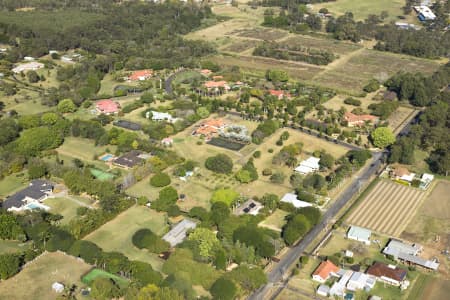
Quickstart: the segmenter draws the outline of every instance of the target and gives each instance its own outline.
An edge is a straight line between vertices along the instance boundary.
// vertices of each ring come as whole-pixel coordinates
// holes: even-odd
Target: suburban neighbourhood
[[[236,300],[300,299],[391,300],[447,299],[450,292],[450,2],[439,0],[416,1],[361,0],[235,1],[116,1],[0,0],[0,299],[91,299],[160,300],[203,299]]]

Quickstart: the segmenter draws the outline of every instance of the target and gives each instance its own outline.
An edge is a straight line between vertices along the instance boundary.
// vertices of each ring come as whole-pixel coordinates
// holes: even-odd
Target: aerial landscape
[[[450,287],[450,0],[0,0],[0,300],[97,299],[151,300],[214,299],[282,300],[286,299],[405,300],[448,300]]]

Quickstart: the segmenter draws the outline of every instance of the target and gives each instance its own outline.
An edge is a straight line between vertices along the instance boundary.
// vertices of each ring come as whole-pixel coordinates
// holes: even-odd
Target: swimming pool
[[[51,208],[47,206],[39,203],[32,202],[28,204],[25,207],[25,209],[32,210],[38,209],[45,210],[46,210],[46,211],[50,209]]]
[[[111,154],[106,154],[99,159],[103,161],[108,161],[112,159],[113,157],[113,155]]]

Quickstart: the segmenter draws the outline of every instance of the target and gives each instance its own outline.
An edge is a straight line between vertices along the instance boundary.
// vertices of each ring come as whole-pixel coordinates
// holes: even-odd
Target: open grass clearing
[[[412,108],[401,106],[400,106],[391,114],[387,120],[387,121],[389,125],[388,127],[392,129],[395,134],[398,134],[404,126],[406,122],[407,125],[409,123],[405,121],[411,120],[410,119],[415,116],[414,111],[416,111]]]
[[[74,284],[79,287],[83,285],[80,279],[82,275],[89,271],[92,267],[78,259],[68,255],[58,252],[45,253],[40,256],[24,267],[22,271],[13,277],[5,281],[0,284],[0,299],[17,300],[29,299],[38,300],[48,300],[55,299],[60,295],[53,291],[51,285],[55,282],[59,282],[68,285]]]
[[[161,189],[156,187],[151,186],[149,181],[152,175],[148,177],[147,177],[140,181],[135,184],[128,189],[127,188],[127,193],[135,197],[145,196],[146,197],[151,201],[155,200],[158,198],[158,194]]]
[[[248,50],[255,47],[259,42],[254,40],[246,40],[242,39],[244,40],[237,40],[232,42],[231,44],[227,45],[221,49],[221,50],[225,52],[229,52],[240,53]]]
[[[256,57],[252,56],[227,56],[217,55],[209,59],[221,65],[226,66],[239,66],[241,70],[253,76],[264,77],[267,69],[280,69],[286,71],[292,79],[303,80],[309,80],[323,70],[323,68],[318,66],[308,64],[291,62],[289,61],[282,61],[269,58]]]
[[[240,37],[249,38],[260,40],[264,40],[273,41],[286,37],[288,33],[285,31],[280,30],[276,29],[260,27],[255,27],[250,29],[248,28],[233,31],[231,34],[236,35]]]
[[[0,198],[6,198],[6,197],[11,195],[21,189],[27,187],[28,183],[27,175],[23,173],[17,173],[5,177],[1,180],[0,181]]]
[[[101,95],[113,95],[114,93],[114,87],[119,84],[115,79],[114,81],[113,75],[108,73],[108,74],[105,75],[101,82],[100,90],[99,90],[98,94]]]
[[[380,15],[381,11],[387,11],[389,16],[385,21],[388,22],[398,20],[397,16],[402,16],[403,12],[402,8],[406,3],[402,0],[357,0],[359,1],[351,0],[340,0],[332,2],[318,3],[313,5],[313,11],[318,12],[322,8],[326,8],[332,13],[338,16],[346,13],[347,12],[352,12],[356,20],[363,20],[367,18],[370,14]]]
[[[307,48],[317,49],[319,50],[331,52],[340,55],[344,55],[359,49],[361,48],[360,46],[350,42],[338,41],[333,39],[321,38],[303,35],[296,35],[282,41],[281,44],[285,44],[293,46],[299,46]]]
[[[50,213],[55,214],[59,214],[63,216],[63,218],[60,223],[64,225],[68,224],[70,220],[77,216],[77,208],[81,207],[79,204],[74,201],[70,199],[64,198],[49,198],[44,201],[44,204],[50,207]]]
[[[129,282],[124,278],[119,276],[100,269],[94,269],[89,272],[89,273],[82,277],[82,282],[88,285],[90,285],[92,281],[96,279],[97,278],[105,278],[112,279],[122,288],[127,286]]]
[[[281,232],[283,226],[285,225],[286,221],[286,217],[289,213],[285,211],[278,209],[277,208],[274,212],[263,221],[258,224],[258,226],[267,228]]]
[[[416,211],[422,202],[425,192],[416,188],[406,186],[387,180],[380,180],[377,184],[368,194],[364,200],[359,205],[350,215],[346,221],[347,223],[371,229],[377,232],[380,232],[399,237],[408,223],[413,217]]]
[[[104,146],[96,146],[94,141],[88,139],[72,137],[67,137],[64,141],[63,145],[56,149],[59,154],[65,155],[69,157],[76,158],[89,162],[98,162],[95,157],[105,153],[105,152],[112,153],[116,152],[116,146],[110,146],[112,145]]]
[[[344,100],[349,97],[344,95],[339,94],[335,96],[326,102],[322,104],[326,109],[331,109],[335,111],[339,110],[342,106],[343,107],[348,111],[352,111],[356,106],[349,105],[344,103]],[[371,104],[375,103],[379,103],[381,101],[376,101],[371,99],[371,97],[353,97],[356,99],[361,101],[361,106],[358,106],[369,113],[368,106]]]
[[[132,236],[138,229],[147,228],[159,235],[164,234],[168,229],[166,213],[159,213],[149,208],[142,206],[133,206],[119,215],[115,218],[84,238],[95,243],[105,251],[117,251],[122,253],[127,256],[130,260],[137,260],[152,264],[153,269],[161,270],[163,261],[155,254],[151,253],[144,249],[137,249],[132,243]]]
[[[448,280],[434,278],[431,276],[421,275],[416,281],[412,289],[409,294],[409,300],[433,299],[434,300],[444,300],[448,299],[448,297],[450,290],[450,281]]]
[[[30,244],[12,240],[1,240],[0,238],[0,256],[1,254],[10,253],[15,253],[23,251],[27,249],[30,245]]]
[[[367,84],[369,80],[374,78],[382,80],[385,80],[399,71],[410,72],[414,73],[419,72],[426,74],[431,74],[439,67],[439,63],[431,60],[422,59],[404,55],[400,55],[391,53],[364,49],[353,54],[347,61],[333,63],[323,72],[313,78],[313,81],[320,85],[339,90],[347,91],[351,93],[361,93],[363,86]]]

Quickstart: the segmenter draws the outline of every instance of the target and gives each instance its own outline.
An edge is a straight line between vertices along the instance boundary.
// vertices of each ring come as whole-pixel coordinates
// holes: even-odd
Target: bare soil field
[[[426,74],[431,74],[439,67],[439,63],[429,60],[421,59],[403,55],[399,55],[390,53],[364,49],[352,56],[349,60],[344,63],[337,62],[335,65],[332,65],[323,72],[312,79],[322,85],[340,90],[346,90],[352,92],[356,92],[360,93],[362,88],[370,79],[375,78],[385,80],[394,74],[399,71],[412,72],[420,72]]]
[[[267,69],[281,69],[287,72],[291,78],[301,80],[309,80],[323,70],[323,68],[313,65],[302,63],[297,63],[266,58],[249,56],[226,56],[218,55],[211,58],[211,60],[223,66],[239,66],[244,71],[250,72],[254,75],[263,77]]]
[[[258,43],[258,41],[252,40],[246,40],[242,39],[244,40],[238,40],[234,42],[233,41],[231,45],[228,45],[221,49],[222,51],[229,52],[240,53],[255,47]]]
[[[381,180],[370,192],[365,198],[346,220],[347,223],[360,226],[393,236],[399,237],[409,222],[420,205],[425,194],[426,193],[418,189],[395,183],[389,180]]]
[[[53,291],[51,285],[55,282],[59,282],[68,285],[75,284],[79,287],[82,286],[81,280],[81,276],[93,267],[71,256],[58,252],[52,253],[45,253],[24,267],[21,272],[9,279],[0,283],[0,299],[9,300],[21,300],[25,299],[44,300],[56,299],[60,295]]]
[[[450,290],[450,282],[449,280],[435,279],[431,280],[428,280],[428,283],[423,290],[424,291],[419,291],[419,295],[411,295],[412,298],[417,300],[422,299],[445,300],[447,300],[449,296]]]
[[[247,29],[249,28],[244,29],[236,30],[230,33],[231,34],[236,35],[240,37],[251,38],[261,40],[265,40],[274,41],[285,37],[289,34],[285,31],[283,31],[275,29],[256,27],[257,28]]]
[[[285,44],[304,47],[311,48],[328,51],[339,55],[343,55],[352,52],[361,48],[359,45],[354,44],[346,42],[338,41],[333,39],[319,38],[303,35],[295,35],[297,36],[290,37],[282,41],[281,44]]]

